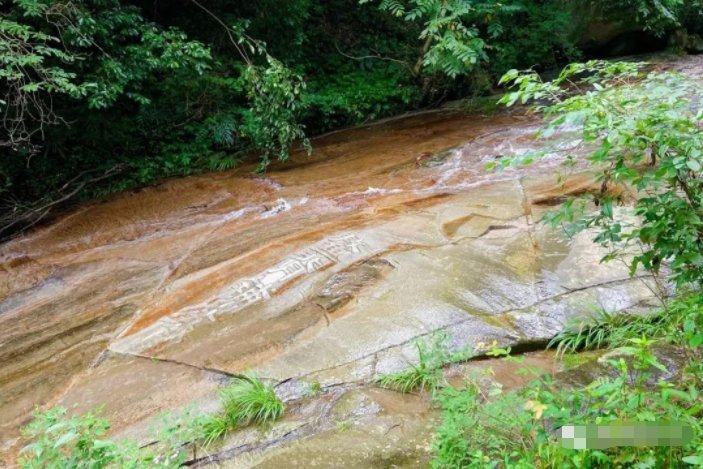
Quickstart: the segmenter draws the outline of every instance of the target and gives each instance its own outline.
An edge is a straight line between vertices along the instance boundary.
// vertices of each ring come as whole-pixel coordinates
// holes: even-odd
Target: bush
[[[593,227],[599,231],[595,241],[611,249],[611,253],[603,260],[611,260],[635,248],[642,252],[627,261],[632,275],[640,267],[657,274],[664,265],[671,267],[673,280],[680,285],[691,283],[699,285],[703,282],[703,143],[703,110],[700,106],[703,92],[698,81],[674,72],[652,72],[641,74],[644,64],[592,61],[584,64],[572,64],[564,69],[556,80],[546,83],[534,72],[509,71],[502,79],[502,83],[512,83],[516,91],[506,94],[502,100],[507,105],[534,100],[540,102],[535,109],[547,117],[548,122],[540,135],[547,137],[568,128],[578,128],[585,147],[592,146],[586,160],[598,173],[599,191],[590,195],[598,210],[589,213],[586,198],[572,199],[566,202],[561,209],[546,216],[545,221],[555,226],[562,226],[570,233]],[[635,191],[634,213],[638,223],[627,223],[614,215],[614,206],[624,202],[610,190],[617,186]],[[520,164],[519,160],[504,159],[501,164]]]
[[[601,377],[591,383],[573,387],[562,382],[559,378],[539,377],[524,389],[504,394],[497,384],[486,390],[475,381],[470,381],[465,390],[449,388],[439,393],[435,399],[442,409],[442,422],[437,429],[433,450],[433,468],[469,468],[502,467],[508,468],[615,467],[703,467],[703,431],[700,398],[703,387],[703,370],[700,365],[703,337],[703,295],[676,301],[671,309],[681,311],[682,315],[660,315],[664,320],[655,339],[633,337],[627,327],[622,333],[628,337],[625,346],[618,348],[618,359],[609,362],[616,372],[614,377]],[[683,447],[617,447],[602,449],[574,450],[562,446],[554,434],[563,425],[609,424],[623,421],[646,422],[669,421],[689,426],[693,431],[693,440]],[[652,383],[652,370],[664,368],[650,349],[658,341],[666,341],[682,348],[689,358],[680,381]],[[518,358],[506,356],[506,360],[520,362]],[[531,370],[521,370],[526,373],[536,373]]]
[[[545,1],[543,2],[526,2],[521,10],[500,20],[501,25],[501,33],[495,40],[494,48],[489,55],[489,67],[493,77],[499,77],[512,68],[534,68],[538,70],[552,70],[580,57],[580,51],[576,48],[573,13],[560,2]]]
[[[689,324],[689,328],[703,330],[703,324],[697,324],[696,320],[700,321],[703,317],[701,310],[703,306],[698,301],[698,296],[684,296],[656,313],[643,315],[635,315],[602,311],[586,318],[573,321],[550,341],[547,348],[556,348],[558,357],[568,353],[573,353],[584,350],[596,349],[604,347],[615,347],[624,346],[631,337],[667,337],[673,341],[676,336],[682,333],[683,324]]]
[[[448,389],[436,396],[444,415],[434,443],[434,467],[586,467],[703,467],[703,433],[700,397],[703,390],[703,367],[701,361],[703,338],[703,294],[682,297],[651,316],[616,316],[603,312],[567,328],[550,343],[562,354],[589,348],[612,347],[617,351],[608,362],[615,371],[583,385],[569,385],[560,378],[539,377],[523,390],[504,394],[498,385],[487,390],[470,381],[466,390]],[[630,262],[631,274],[640,266],[657,274],[664,263],[670,264],[673,279],[681,286],[690,283],[699,286],[703,278],[701,248],[701,165],[703,142],[699,129],[703,115],[699,108],[700,89],[693,80],[671,72],[641,74],[642,64],[595,62],[569,65],[553,82],[543,82],[536,73],[511,71],[502,78],[518,89],[502,98],[503,103],[538,101],[536,109],[549,119],[541,134],[546,137],[566,128],[577,128],[591,149],[587,160],[599,173],[600,191],[594,194],[596,213],[591,213],[585,199],[567,201],[562,208],[544,219],[572,233],[591,227],[600,229],[595,241],[613,249],[604,260],[612,260],[633,244],[641,245],[643,251]],[[678,422],[692,429],[693,439],[681,447],[614,447],[577,450],[564,447],[555,437],[555,432],[564,425],[607,424],[623,422]],[[667,342],[685,353],[686,365],[675,382],[655,381],[654,370],[666,370],[651,349],[657,342]],[[638,192],[634,211],[640,222],[626,225],[614,216],[613,205],[619,201],[611,195],[610,185],[628,186]],[[532,154],[499,163],[519,165],[540,155]],[[506,360],[521,361],[507,355]]]
[[[168,446],[169,441],[165,442],[167,446],[161,455],[148,451],[142,451],[135,442],[127,441],[117,442],[104,438],[110,426],[108,421],[91,412],[78,416],[68,417],[64,408],[58,407],[48,411],[36,413],[34,419],[23,431],[23,437],[33,441],[20,451],[19,466],[24,469],[50,468],[55,469],[89,468],[93,469],[112,468],[129,468],[138,469],[159,468],[168,469],[180,467],[185,459],[184,448],[179,444]]]
[[[323,80],[312,80],[308,87],[310,91],[304,100],[306,107],[305,121],[318,132],[366,122],[399,113],[418,104],[421,98],[420,90],[396,67],[375,67],[369,70],[360,70],[327,77]]]

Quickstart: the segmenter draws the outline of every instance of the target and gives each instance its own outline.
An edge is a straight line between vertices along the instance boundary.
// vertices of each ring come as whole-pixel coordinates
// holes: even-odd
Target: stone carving
[[[269,289],[274,290],[281,285],[301,275],[311,273],[320,269],[330,264],[330,260],[322,256],[318,253],[309,249],[300,253],[294,254],[289,258],[264,272],[260,277],[260,283]]]
[[[169,317],[164,317],[152,326],[145,329],[134,335],[119,339],[110,346],[110,350],[120,353],[128,353],[137,354],[144,350],[151,348],[166,340],[172,340],[180,338],[189,330],[183,326],[185,325],[182,321]]]
[[[313,249],[331,259],[332,260],[337,261],[343,259],[348,256],[359,253],[367,249],[369,247],[359,237],[353,234],[347,234],[334,236],[315,245]]]
[[[327,259],[315,250],[311,249],[307,249],[292,256],[292,260],[300,264],[305,270],[307,274],[321,269],[329,263]]]
[[[180,338],[197,323],[205,319],[213,321],[222,314],[232,314],[258,302],[268,299],[283,285],[301,276],[321,270],[335,263],[349,261],[370,251],[370,247],[357,234],[342,234],[329,237],[310,247],[293,254],[284,260],[254,277],[241,279],[222,290],[214,299],[185,309],[170,316],[161,319],[149,327],[130,336],[118,339],[110,348],[116,351],[121,352],[139,353],[165,341]]]
[[[257,279],[244,279],[235,283],[233,287],[228,291],[226,296],[228,296],[233,300],[235,304],[239,304],[244,307],[259,301],[270,298],[270,295],[265,285]]]

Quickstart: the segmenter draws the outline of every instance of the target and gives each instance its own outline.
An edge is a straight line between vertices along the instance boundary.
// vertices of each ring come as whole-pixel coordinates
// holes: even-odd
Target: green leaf
[[[687,165],[689,169],[696,172],[700,171],[701,167],[701,165],[698,161],[689,159],[688,161],[687,159]]]
[[[76,433],[72,431],[63,435],[59,438],[56,441],[53,446],[54,448],[58,448],[75,439],[78,437],[77,433]]]

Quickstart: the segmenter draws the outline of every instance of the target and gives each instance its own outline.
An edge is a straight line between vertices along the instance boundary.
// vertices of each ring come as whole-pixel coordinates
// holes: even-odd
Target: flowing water
[[[445,109],[327,135],[313,140],[314,155],[294,154],[289,162],[275,165],[262,177],[247,168],[179,179],[81,206],[48,225],[0,247],[0,450],[10,454],[18,444],[17,432],[35,406],[65,405],[77,413],[103,404],[115,435],[143,439],[157,413],[190,405],[207,410],[217,408],[214,390],[230,376],[249,370],[281,384],[276,389],[289,403],[288,417],[266,435],[244,431],[224,442],[217,458],[235,465],[275,465],[282,458],[319,460],[309,445],[296,454],[290,443],[304,437],[317,439],[352,453],[368,446],[369,458],[353,459],[361,466],[389,458],[409,466],[425,464],[429,416],[426,402],[394,397],[366,385],[376,374],[402,369],[417,359],[413,341],[440,331],[448,335],[453,349],[488,342],[517,345],[543,341],[555,333],[567,319],[601,305],[613,310],[641,307],[652,300],[647,278],[630,279],[625,268],[599,266],[600,253],[587,236],[568,241],[535,223],[564,194],[581,192],[594,185],[588,173],[576,170],[565,174],[559,162],[580,143],[571,136],[562,136],[557,150],[533,167],[488,173],[485,164],[542,146],[532,137],[540,122],[525,113],[466,114]],[[343,437],[330,422],[356,418],[363,431]],[[681,68],[700,70],[700,59],[681,60]],[[323,391],[319,398],[309,399],[309,388],[318,382]],[[275,447],[271,456],[250,456],[251,450]]]

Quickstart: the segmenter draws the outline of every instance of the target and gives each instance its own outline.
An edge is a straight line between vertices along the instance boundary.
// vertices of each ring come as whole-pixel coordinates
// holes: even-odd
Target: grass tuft
[[[584,350],[601,348],[608,344],[610,336],[610,331],[616,327],[626,322],[622,315],[614,315],[604,310],[602,310],[589,317],[576,321],[570,323],[548,343],[547,348],[556,348],[557,356],[562,356],[566,354]]]
[[[443,380],[441,370],[437,368],[433,369],[421,364],[401,372],[385,374],[376,378],[375,383],[384,388],[393,390],[404,393],[409,393],[416,390],[423,391],[428,390],[432,391],[436,389]]]
[[[219,391],[225,410],[225,419],[232,425],[247,425],[251,423],[262,423],[278,420],[284,413],[286,407],[276,394],[272,386],[253,376],[249,376],[241,378],[235,378],[231,384]]]
[[[418,365],[412,365],[409,369],[399,372],[386,374],[376,377],[374,382],[381,387],[404,393],[409,393],[415,391],[428,391],[433,392],[446,384],[442,368],[446,365],[466,360],[473,355],[467,351],[451,352],[448,346],[448,336],[438,333],[430,344],[418,340],[415,345],[418,351],[419,361]]]
[[[622,313],[610,313],[604,310],[599,311],[590,317],[572,322],[549,342],[546,348],[556,348],[557,356],[562,357],[568,353],[605,348],[615,348],[627,345],[628,339],[632,337],[663,337],[677,330],[686,312],[692,306],[687,303],[685,299],[680,300],[668,306],[670,307],[650,315],[637,315]]]
[[[199,423],[201,432],[201,438],[204,446],[208,446],[217,440],[225,436],[229,430],[233,427],[226,417],[218,415],[205,415]]]

